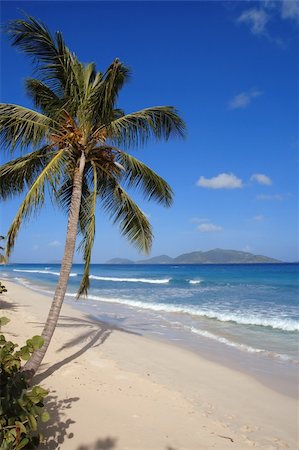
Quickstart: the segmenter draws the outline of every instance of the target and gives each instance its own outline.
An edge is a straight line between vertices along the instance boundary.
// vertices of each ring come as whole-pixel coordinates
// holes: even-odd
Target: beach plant
[[[6,285],[3,285],[0,281],[0,294],[7,292],[7,290],[5,286]]]
[[[152,229],[148,219],[129,194],[127,188],[136,188],[143,193],[145,199],[156,201],[164,206],[171,206],[173,193],[167,182],[146,165],[127,151],[141,146],[152,139],[166,140],[174,136],[183,137],[186,127],[173,106],[150,107],[131,113],[126,113],[118,106],[118,94],[130,77],[130,71],[117,57],[103,73],[97,70],[94,63],[82,64],[66,45],[60,31],[52,35],[44,24],[32,17],[26,16],[24,20],[13,20],[7,27],[12,44],[31,57],[35,66],[35,77],[26,80],[26,89],[35,106],[35,110],[13,104],[0,104],[0,143],[12,153],[16,148],[21,152],[28,152],[0,167],[0,198],[6,199],[25,191],[26,195],[7,234],[7,257],[11,253],[19,230],[24,220],[45,204],[47,187],[52,200],[58,203],[68,215],[65,249],[61,264],[60,275],[47,321],[42,334],[44,346],[35,352],[24,368],[34,373],[41,363],[55,329],[66,290],[74,255],[77,233],[83,236],[78,249],[83,253],[84,271],[77,296],[86,294],[89,286],[89,269],[96,228],[95,218],[96,206],[98,201],[114,223],[118,224],[122,235],[144,252],[149,253],[153,237]]]
[[[36,336],[26,341],[26,345],[17,350],[18,345],[10,341],[6,340],[3,334],[0,335],[0,450],[19,450],[23,448],[36,448],[42,439],[42,435],[38,432],[38,426],[40,421],[45,422],[49,419],[49,415],[44,408],[44,398],[49,392],[39,386],[30,387],[21,368],[21,364],[22,360],[28,360],[34,351],[40,349],[44,341],[40,336]],[[5,317],[0,317],[0,328],[8,323],[9,319]]]

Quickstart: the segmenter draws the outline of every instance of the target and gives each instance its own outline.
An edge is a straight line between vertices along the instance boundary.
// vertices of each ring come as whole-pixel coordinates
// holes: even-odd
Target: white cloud
[[[273,35],[269,30],[269,22],[275,23],[278,20],[297,23],[299,25],[299,0],[261,0],[259,3],[259,7],[244,10],[242,14],[236,19],[237,23],[246,24],[253,35],[262,36],[282,48],[285,48],[286,44],[285,40]]]
[[[281,18],[284,19],[292,19],[298,22],[299,22],[299,4],[298,0],[283,0],[281,3]]]
[[[272,185],[272,180],[267,175],[263,174],[253,174],[250,179],[251,181],[255,181],[259,184],[266,185]]]
[[[236,177],[234,174],[230,173],[223,173],[211,178],[206,178],[202,176],[199,179],[196,184],[201,187],[213,189],[232,189],[241,188],[243,185],[242,180]]]
[[[252,251],[251,247],[247,244],[242,250],[242,251],[247,252],[251,252]]]
[[[265,10],[261,8],[257,9],[258,8],[253,8],[251,9],[246,10],[238,17],[237,22],[240,23],[244,23],[249,26],[250,30],[252,33],[258,35],[267,33],[266,32],[266,26],[270,18],[268,14]]]
[[[241,93],[235,96],[229,101],[228,108],[232,110],[236,109],[245,108],[249,106],[253,99],[263,94],[263,92],[257,90],[253,90],[251,91],[245,92],[241,92]]]
[[[47,245],[54,247],[57,247],[62,245],[63,244],[59,241],[55,240],[51,242]]]
[[[196,228],[201,232],[219,232],[223,230],[224,229],[220,226],[210,223],[202,223]]]

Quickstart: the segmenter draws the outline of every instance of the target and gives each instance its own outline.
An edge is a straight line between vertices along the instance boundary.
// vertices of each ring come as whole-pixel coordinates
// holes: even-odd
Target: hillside
[[[173,258],[166,255],[159,256],[136,262],[142,264],[235,264],[258,263],[278,263],[282,261],[261,255],[257,255],[247,252],[232,250],[214,249],[206,252],[198,251],[183,254]]]
[[[215,249],[204,252],[202,251],[196,251],[188,253],[182,254],[174,258],[164,255],[157,256],[147,259],[134,262],[132,260],[120,258],[114,258],[106,262],[106,264],[180,264],[243,264],[266,263],[281,263],[282,261],[262,255],[257,255],[247,252],[234,250]]]
[[[131,260],[123,258],[114,258],[109,260],[105,263],[108,264],[122,264],[124,265],[129,264],[135,264],[135,262]]]

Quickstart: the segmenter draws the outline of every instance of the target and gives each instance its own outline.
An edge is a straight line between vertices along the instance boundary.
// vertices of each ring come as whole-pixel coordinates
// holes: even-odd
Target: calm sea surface
[[[122,328],[161,339],[165,339],[198,351],[208,357],[218,355],[218,360],[230,358],[239,365],[249,367],[257,375],[261,372],[276,371],[279,376],[287,373],[296,376],[299,362],[298,338],[299,334],[299,264],[211,265],[103,265],[93,264],[90,271],[91,288],[87,299],[75,300],[76,293],[83,271],[83,265],[73,265],[66,301],[100,319]],[[60,265],[30,264],[1,266],[0,276],[50,294],[54,291],[60,269]]]

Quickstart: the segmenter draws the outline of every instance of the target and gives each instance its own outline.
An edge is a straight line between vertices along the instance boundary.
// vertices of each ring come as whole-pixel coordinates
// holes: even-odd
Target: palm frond
[[[88,196],[82,196],[83,200],[81,207],[80,227],[83,234],[83,238],[78,248],[83,250],[84,264],[84,271],[79,288],[77,295],[77,299],[82,295],[86,295],[89,287],[89,276],[91,255],[94,242],[95,234],[95,216],[97,196],[97,187],[98,183],[97,178],[97,170],[95,164],[92,163],[93,175],[93,183],[94,185],[92,193],[90,191]]]
[[[4,200],[22,192],[30,185],[31,185],[50,159],[55,156],[57,152],[51,150],[51,147],[45,145],[45,147],[8,162],[0,167],[0,198]]]
[[[119,91],[128,79],[130,73],[128,68],[117,59],[116,58],[109,67],[104,75],[99,74],[95,79],[89,99],[88,107],[90,112],[89,113],[92,122],[96,127],[96,124],[107,124],[115,117],[113,112]]]
[[[59,133],[59,124],[46,116],[31,109],[12,104],[0,104],[0,141],[4,147],[13,151],[16,145],[18,144],[22,150],[30,145],[34,147],[34,148],[41,144],[44,139],[52,132]]]
[[[146,253],[149,253],[151,247],[153,236],[151,226],[147,218],[136,204],[119,184],[115,179],[113,180],[107,180],[106,184],[102,186],[100,193],[104,209],[108,213],[114,224],[119,223],[121,234],[125,237],[140,250]]]
[[[47,164],[34,182],[22,203],[7,234],[7,239],[6,256],[9,257],[22,221],[29,216],[32,212],[37,210],[44,202],[45,192],[45,185],[47,181],[51,187],[55,186],[60,178],[63,168],[63,164],[65,160],[64,150],[59,150],[56,154]]]
[[[119,151],[119,161],[125,170],[122,173],[122,179],[128,183],[129,187],[133,187],[140,188],[147,200],[151,200],[153,199],[167,207],[171,206],[173,199],[173,191],[167,182],[146,165],[129,154]]]
[[[102,129],[106,128],[107,136],[111,141],[126,148],[140,146],[144,145],[149,140],[152,138],[168,140],[170,136],[184,137],[185,133],[185,125],[183,121],[178,115],[176,109],[170,106],[156,106],[158,107],[147,108],[133,113],[127,114],[114,120],[106,127],[103,125],[96,130],[94,134],[100,133]]]
[[[24,20],[14,20],[9,23],[7,27],[7,31],[10,36],[13,45],[18,47],[25,53],[32,57],[37,66],[37,71],[41,73],[43,80],[48,80],[54,89],[61,92],[61,87],[65,93],[74,81],[72,74],[72,66],[78,61],[74,54],[69,51],[65,44],[61,33],[56,31],[55,40],[46,26],[41,22],[30,16],[26,16]]]
[[[37,79],[30,78],[25,81],[25,86],[27,94],[30,96],[34,103],[35,107],[39,108],[42,112],[50,116],[50,118],[54,111],[54,117],[57,117],[57,109],[60,110],[64,105],[62,101],[46,84],[41,81]]]

